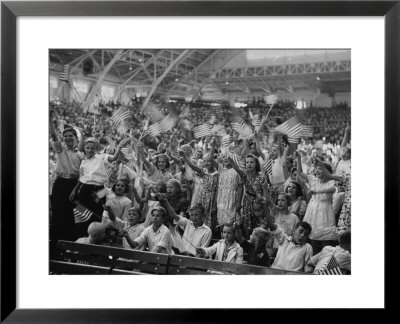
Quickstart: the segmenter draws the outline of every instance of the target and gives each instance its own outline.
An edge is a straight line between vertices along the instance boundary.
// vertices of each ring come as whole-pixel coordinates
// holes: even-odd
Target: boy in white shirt
[[[270,215],[267,215],[265,219],[267,224],[267,233],[272,234],[279,244],[278,251],[274,262],[271,267],[277,269],[310,273],[312,269],[309,265],[313,252],[311,245],[306,242],[312,229],[310,225],[306,222],[298,222],[292,237],[283,233],[283,229],[276,225]]]

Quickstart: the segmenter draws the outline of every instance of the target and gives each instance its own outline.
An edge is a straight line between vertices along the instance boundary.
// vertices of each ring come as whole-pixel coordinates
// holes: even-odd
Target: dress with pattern
[[[262,221],[261,217],[256,217],[254,213],[254,203],[256,200],[257,195],[263,195],[263,185],[265,181],[265,177],[261,174],[256,174],[254,177],[247,174],[244,183],[244,187],[243,206],[242,213],[240,217],[240,223],[244,225],[246,229],[250,231],[255,228],[260,226]]]
[[[337,232],[338,234],[339,235],[348,230],[351,229],[351,175],[352,174],[348,173],[343,176],[343,184],[345,191],[345,196],[338,222]]]
[[[232,168],[226,168],[220,165],[218,173],[219,173],[218,189],[217,198],[217,219],[219,226],[227,222],[231,222],[235,221],[236,217],[237,210],[240,205],[241,192],[242,186],[242,181],[238,173]]]
[[[218,172],[216,171],[212,173],[208,173],[208,172],[205,168],[200,176],[202,179],[203,183],[198,202],[205,208],[205,216],[204,223],[211,228],[215,228],[217,220],[215,216],[216,204],[217,189],[218,183]]]

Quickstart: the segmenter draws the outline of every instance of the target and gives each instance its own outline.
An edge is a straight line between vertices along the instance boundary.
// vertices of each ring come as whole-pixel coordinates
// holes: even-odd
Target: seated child
[[[339,240],[339,246],[331,247],[333,246],[325,246],[320,253],[313,256],[310,261],[310,266],[314,267],[313,273],[315,274],[321,269],[325,267],[333,256],[334,256],[339,265],[340,269],[343,274],[351,274],[351,235],[350,231],[346,231],[340,235]]]
[[[267,251],[266,246],[269,236],[266,231],[258,228],[255,228],[250,236],[249,240],[244,239],[244,238],[239,227],[235,227],[236,231],[236,239],[246,253],[247,257],[246,261],[250,264],[253,265],[261,266],[265,267],[269,267],[269,263],[270,259]]]
[[[94,222],[89,225],[88,230],[88,237],[83,237],[76,240],[77,243],[93,244],[100,245],[102,244],[105,234],[106,225],[98,222]]]
[[[243,262],[243,250],[240,246],[235,240],[235,232],[233,223],[225,223],[223,228],[222,237],[224,238],[210,247],[206,248],[196,248],[196,253],[203,256],[210,257],[215,254],[216,254],[215,260],[220,261],[242,264]]]
[[[306,243],[306,241],[312,229],[310,225],[306,222],[298,222],[295,229],[293,237],[284,234],[283,229],[275,224],[272,217],[269,214],[266,218],[267,228],[269,229],[267,232],[274,236],[277,241],[278,241],[279,245],[276,257],[271,267],[277,269],[294,271],[307,272],[307,273],[312,272],[312,268],[308,265],[313,254],[313,250],[310,244]]]

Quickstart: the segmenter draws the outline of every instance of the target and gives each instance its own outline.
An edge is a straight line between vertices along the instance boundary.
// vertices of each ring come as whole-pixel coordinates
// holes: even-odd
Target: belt
[[[73,179],[75,181],[79,179],[79,177],[73,178],[69,178],[58,176],[57,175],[57,179],[68,180],[72,181]]]

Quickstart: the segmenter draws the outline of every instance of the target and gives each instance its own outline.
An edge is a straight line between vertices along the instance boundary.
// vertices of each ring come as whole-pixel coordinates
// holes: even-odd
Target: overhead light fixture
[[[178,82],[180,80],[177,78],[176,77],[175,82]]]
[[[320,77],[318,76],[317,75],[316,80],[320,80]]]
[[[229,85],[229,84],[228,80],[226,83],[225,81],[225,85]]]
[[[132,66],[130,66],[129,69],[130,72],[132,70]]]

